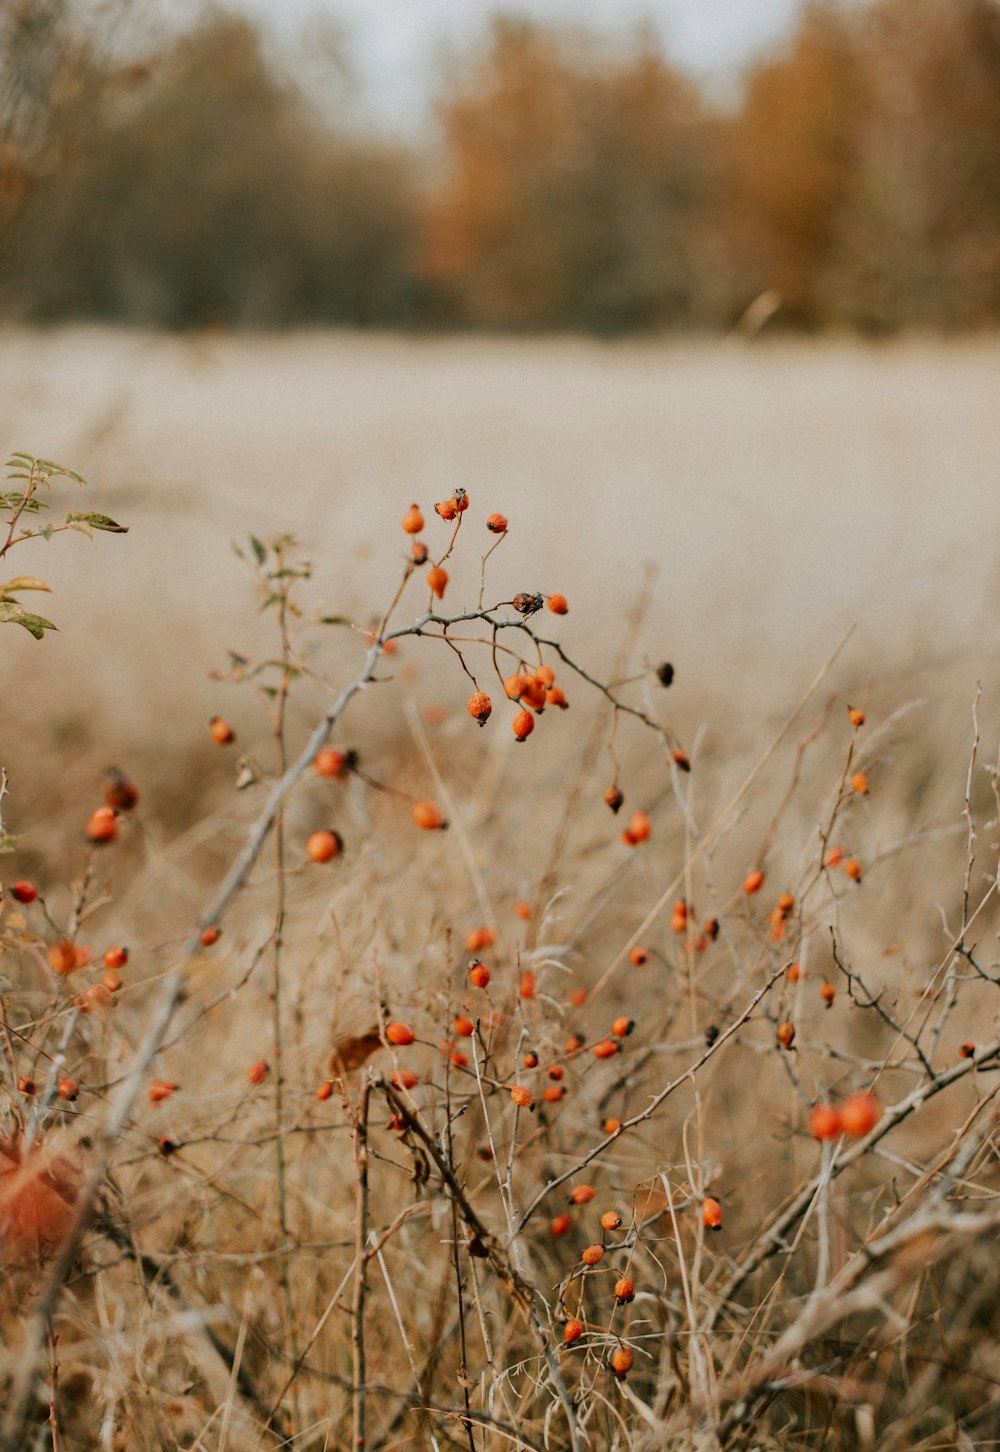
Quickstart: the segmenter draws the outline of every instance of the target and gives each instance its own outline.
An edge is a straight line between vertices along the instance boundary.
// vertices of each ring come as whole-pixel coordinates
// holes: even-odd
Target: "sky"
[[[463,48],[483,32],[493,11],[500,8],[532,19],[576,23],[610,34],[625,34],[646,18],[653,21],[673,59],[706,78],[730,78],[747,60],[787,32],[801,0],[511,0],[501,7],[488,0],[230,0],[230,4],[254,13],[284,31],[295,29],[311,16],[326,15],[343,25],[366,93],[379,120],[405,127],[422,121],[444,50]]]

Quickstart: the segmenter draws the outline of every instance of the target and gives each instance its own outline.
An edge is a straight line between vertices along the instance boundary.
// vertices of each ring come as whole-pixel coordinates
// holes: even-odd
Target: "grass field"
[[[998,1422],[996,1077],[998,596],[1000,343],[618,344],[303,336],[179,339],[81,329],[0,337],[0,433],[6,446],[64,461],[89,483],[52,482],[53,508],[104,510],[130,532],[25,543],[6,572],[46,577],[57,635],[3,629],[0,759],[10,778],[2,825],[16,837],[3,860],[0,1229],[5,1266],[0,1448],[229,1448],[921,1448],[988,1447]],[[366,635],[392,603],[410,543],[398,520],[418,500],[434,560],[451,537],[431,507],[463,486],[472,500],[448,560],[444,614],[487,606],[523,591],[566,594],[568,615],[536,615],[500,633],[499,676],[547,662],[570,707],[548,706],[519,745],[480,619],[452,628],[458,649],[411,635],[373,664]],[[378,679],[352,698],[330,741],[361,756],[343,781],[305,773],[268,815],[268,791],[366,661]],[[111,846],[87,847],[82,829],[113,763],[137,779],[142,797]],[[131,948],[112,1006],[78,1002],[111,945]],[[254,824],[270,825],[247,886],[215,896]],[[342,833],[343,851],[328,865],[308,861],[305,840],[326,827]],[[391,1022],[413,1027],[414,1044],[360,1048],[356,1037]],[[383,629],[406,627],[428,604],[418,575]],[[465,710],[473,674],[494,705],[481,732]],[[438,803],[450,830],[419,832],[412,801]],[[61,940],[93,955],[63,977],[49,966]],[[511,527],[487,565],[485,517],[496,509]],[[188,951],[216,899],[222,938]],[[809,1118],[817,1104],[844,1109],[828,1139]],[[217,714],[236,728],[232,747],[213,744],[206,723]],[[649,815],[649,841],[621,842],[636,809]],[[877,1120],[853,1123],[847,1105],[871,1091]],[[468,979],[475,950],[493,973],[485,990]],[[9,887],[23,878],[42,895],[20,907]],[[626,801],[616,818],[602,796],[617,779]],[[153,1078],[179,1086],[154,1103]],[[308,558],[311,579],[280,573]]]

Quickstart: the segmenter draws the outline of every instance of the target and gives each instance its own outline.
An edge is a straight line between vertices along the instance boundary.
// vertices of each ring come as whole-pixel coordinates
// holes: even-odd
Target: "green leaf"
[[[348,617],[340,615],[329,615],[319,617],[319,623],[330,625],[343,626],[350,626],[353,624],[352,620]]]
[[[66,515],[66,525],[81,523],[101,531],[117,533],[128,533],[128,527],[120,525],[112,519],[104,514],[92,512],[74,512]]]
[[[255,536],[251,535],[249,539],[252,550],[258,565],[262,565],[265,563],[267,554],[265,547]]]
[[[0,507],[12,509],[22,505],[23,511],[33,513],[48,507],[45,502],[33,497],[24,502],[23,492],[17,491],[0,493]]]
[[[37,639],[42,639],[46,629],[55,631],[57,627],[50,621],[41,616],[24,611],[22,607],[13,601],[0,601],[0,623],[15,623],[20,625]]]

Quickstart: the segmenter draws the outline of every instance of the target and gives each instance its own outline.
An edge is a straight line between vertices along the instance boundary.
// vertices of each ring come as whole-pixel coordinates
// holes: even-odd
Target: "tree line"
[[[117,7],[118,26],[86,24],[77,0],[9,0],[0,19],[0,314],[37,323],[82,317],[170,327],[330,324],[406,328],[577,329],[603,333],[772,326],[890,331],[980,329],[1000,323],[1000,4],[995,0],[810,0],[783,45],[749,67],[735,96],[721,103],[669,59],[649,32],[621,43],[511,18],[496,21],[481,42],[453,65],[438,97],[433,128],[416,138],[388,138],[360,125],[345,94],[323,95],[296,80],[249,18],[210,8],[182,31],[141,33],[139,12]]]

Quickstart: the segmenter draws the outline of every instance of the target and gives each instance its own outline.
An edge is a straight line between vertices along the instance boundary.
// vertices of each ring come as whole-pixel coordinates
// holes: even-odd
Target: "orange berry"
[[[800,980],[801,974],[801,966],[797,961],[790,964],[787,970],[787,977],[789,982],[796,983]]]
[[[572,990],[569,996],[569,1003],[574,1007],[581,1007],[586,1003],[588,995],[586,989],[579,987]]]
[[[560,615],[566,614],[569,608],[567,599],[564,595],[557,593],[549,596],[547,600],[548,609],[553,613]]]
[[[519,987],[519,995],[522,1000],[531,1000],[536,996],[537,986],[537,982],[536,975],[530,970],[525,970],[521,975]]]
[[[816,1104],[810,1112],[808,1122],[810,1133],[819,1140],[824,1141],[832,1140],[838,1137],[841,1131],[840,1114],[835,1106],[828,1104]]]
[[[20,1092],[27,1097],[33,1096],[36,1092],[36,1084],[34,1079],[29,1076],[20,1076],[18,1083],[18,1087]]]
[[[485,965],[480,962],[475,962],[470,965],[469,972],[469,978],[475,988],[485,989],[489,984],[491,977],[490,971]]]
[[[210,733],[214,742],[220,745],[229,745],[235,740],[235,731],[222,717],[212,717],[209,724]]]
[[[407,1046],[413,1043],[415,1038],[414,1032],[409,1025],[399,1022],[389,1022],[385,1028],[385,1037],[390,1044],[399,1047]]]
[[[843,870],[848,877],[856,882],[860,882],[862,878],[862,868],[860,862],[856,859],[852,858],[848,858],[843,861]]]
[[[203,930],[199,940],[202,947],[209,947],[215,944],[219,939],[221,935],[221,929],[215,925],[210,925]]]
[[[637,946],[631,950],[630,961],[632,965],[637,967],[645,965],[649,957],[648,951],[645,947]]]
[[[487,529],[494,533],[501,534],[506,532],[508,528],[508,520],[503,514],[497,513],[490,514],[486,521],[486,525]]]
[[[718,1230],[722,1226],[722,1208],[719,1202],[709,1196],[703,1201],[702,1210],[702,1218],[703,1224],[706,1228]]]
[[[614,1295],[618,1305],[624,1305],[633,1301],[635,1297],[635,1288],[631,1277],[624,1275],[615,1282],[614,1289]]]
[[[575,1186],[568,1196],[571,1203],[579,1205],[586,1204],[593,1200],[596,1195],[596,1190],[588,1184]]]
[[[332,1084],[328,1081],[324,1081],[317,1088],[315,1097],[318,1101],[325,1102],[332,1096],[333,1090]]]
[[[120,969],[127,964],[129,957],[129,949],[121,946],[115,946],[107,949],[103,956],[103,964],[109,969]]]
[[[543,1100],[548,1103],[553,1103],[558,1102],[564,1097],[565,1091],[565,1087],[561,1084],[547,1084],[543,1091]]]
[[[465,946],[467,951],[474,953],[491,946],[495,941],[495,933],[489,928],[482,927],[473,929],[467,934]]]
[[[523,1085],[516,1085],[511,1088],[510,1093],[512,1100],[516,1106],[529,1110],[533,1108],[533,1099],[532,1094],[529,1088]]]
[[[619,1016],[613,1022],[611,1026],[611,1032],[613,1036],[620,1038],[630,1035],[634,1028],[634,1020],[626,1016]]]
[[[157,1142],[159,1153],[166,1159],[176,1152],[179,1147],[178,1143],[169,1137],[162,1137]]]
[[[392,1075],[391,1083],[397,1088],[409,1091],[418,1083],[418,1076],[411,1070],[407,1069],[403,1069]]]
[[[616,1377],[620,1380],[624,1380],[633,1366],[633,1354],[627,1347],[620,1346],[613,1353],[610,1359],[610,1366]]]
[[[881,1108],[875,1096],[867,1092],[857,1092],[845,1099],[840,1108],[840,1120],[842,1130],[851,1137],[861,1138],[868,1134],[876,1125],[881,1115]]]
[[[612,1210],[604,1213],[601,1218],[601,1223],[602,1229],[609,1232],[618,1229],[622,1224],[622,1218],[617,1211]]]
[[[604,791],[603,796],[605,802],[611,810],[613,814],[617,814],[624,802],[624,796],[620,789],[616,786],[611,786]]]
[[[604,1246],[597,1244],[586,1247],[581,1255],[581,1259],[586,1266],[591,1267],[598,1265],[604,1257],[605,1253]]]
[[[718,936],[720,929],[720,924],[716,918],[710,918],[704,925],[704,931],[707,938],[714,941]]]
[[[434,508],[436,513],[447,522],[453,521],[459,514],[459,506],[456,498],[451,498],[435,504]]]
[[[148,1089],[148,1097],[152,1103],[159,1103],[171,1096],[179,1087],[175,1082],[157,1079],[152,1082]]]
[[[572,1222],[571,1215],[567,1212],[561,1212],[551,1220],[549,1229],[551,1234],[555,1237],[560,1237],[565,1234],[570,1229]]]
[[[533,732],[535,725],[534,718],[529,711],[523,710],[518,712],[513,721],[512,726],[515,737],[518,742],[522,742]]]
[[[550,686],[547,690],[545,696],[546,703],[563,710],[568,709],[569,703],[564,693],[560,687],[556,686]]]
[[[528,677],[520,673],[516,673],[504,679],[504,689],[507,697],[513,700],[519,700],[522,693],[528,684]]]
[[[529,1050],[524,1056],[522,1062],[524,1068],[534,1068],[538,1066],[539,1060],[538,1054],[534,1050]]]
[[[968,1059],[973,1058],[975,1053],[975,1045],[971,1042],[964,1042],[960,1047],[959,1052],[961,1057]]]
[[[553,685],[555,678],[555,672],[553,668],[546,664],[541,664],[535,668],[533,677],[535,681],[547,688]]]
[[[565,1324],[563,1336],[565,1345],[570,1345],[577,1340],[583,1335],[585,1329],[582,1323],[576,1319],[571,1319]]]
[[[568,1056],[577,1053],[583,1048],[584,1040],[578,1033],[573,1033],[566,1041],[564,1047],[564,1051]]]
[[[330,747],[322,747],[317,752],[312,763],[312,770],[319,777],[341,779],[345,777],[356,760],[356,754],[352,752],[346,752]]]
[[[79,1092],[79,1083],[71,1078],[60,1079],[58,1086],[58,1093],[60,1098],[68,1102],[73,1102],[78,1098]]]
[[[411,545],[411,557],[414,564],[418,566],[423,565],[427,560],[429,552],[428,547],[424,541],[414,539]],[[391,644],[395,648],[396,642],[392,640]]]
[[[427,584],[433,594],[438,598],[443,598],[449,579],[447,572],[440,566],[434,566],[427,572]]]
[[[782,916],[786,917],[791,914],[795,905],[795,901],[794,897],[791,893],[785,892],[779,898],[777,904],[777,910]]]
[[[117,768],[110,768],[106,774],[104,786],[104,795],[107,805],[120,811],[128,811],[135,807],[139,799],[139,790],[135,782]]]
[[[679,748],[675,748],[672,752],[672,759],[679,769],[685,772],[689,772],[691,768],[690,760],[684,751]]]
[[[613,1117],[604,1119],[603,1126],[604,1133],[609,1136],[616,1134],[621,1129],[621,1121]]]
[[[549,1067],[546,1073],[548,1078],[554,1082],[560,1082],[565,1076],[565,1070],[563,1065],[556,1064]]]
[[[851,778],[851,785],[853,790],[860,795],[864,795],[868,793],[869,787],[867,776],[860,771],[853,774]]]
[[[36,887],[29,881],[22,880],[13,883],[10,889],[11,895],[19,902],[23,904],[29,904],[35,900],[38,895]]]
[[[269,1074],[269,1065],[264,1061],[258,1061],[249,1068],[247,1076],[250,1083],[254,1085],[258,1085],[264,1082]]]
[[[343,841],[338,832],[330,830],[320,830],[310,835],[305,844],[306,853],[311,861],[322,864],[333,860],[343,850]]]
[[[120,974],[114,970],[109,970],[102,975],[102,983],[109,993],[114,994],[118,992],[122,985],[123,981]]]
[[[469,1017],[462,1015],[458,1015],[453,1021],[453,1029],[456,1034],[461,1037],[471,1037],[476,1029],[473,1022]]]
[[[835,986],[826,980],[820,987],[820,995],[827,1009],[831,1008],[835,1000],[837,991]]]
[[[621,1045],[614,1039],[605,1039],[594,1045],[592,1051],[595,1057],[599,1059],[606,1059],[618,1053]]]
[[[92,954],[91,949],[87,946],[78,944],[75,951],[76,955],[76,968],[82,968],[88,965],[92,959]]]
[[[490,697],[481,691],[476,691],[470,697],[467,703],[467,709],[470,715],[477,721],[480,726],[484,726],[492,711],[492,703]]]
[[[520,901],[515,904],[514,912],[519,918],[525,921],[531,920],[532,912],[532,908],[528,902]]]
[[[76,945],[69,940],[63,940],[49,947],[47,954],[48,965],[58,974],[64,976],[75,970],[77,966],[77,952]]]
[[[790,1049],[795,1039],[795,1029],[793,1024],[788,1021],[782,1021],[778,1026],[776,1033],[776,1037],[779,1044],[786,1050]]]
[[[743,884],[743,890],[748,896],[757,893],[763,885],[765,878],[764,874],[761,870],[757,869],[748,873],[744,879]]]
[[[404,515],[401,522],[403,531],[412,535],[418,534],[424,527],[425,522],[424,517],[418,505],[413,503]]]
[[[848,707],[848,714],[850,723],[853,727],[857,728],[864,724],[865,720],[865,713],[863,709]]]
[[[82,995],[83,1001],[80,1005],[83,1011],[110,1008],[113,1004],[113,998],[111,990],[102,982],[89,985]]]
[[[633,812],[628,827],[622,835],[623,842],[631,846],[647,840],[651,834],[651,823],[648,814],[640,810]]]
[[[448,825],[440,810],[434,803],[426,801],[417,801],[411,808],[411,817],[416,826],[424,830],[444,830]]]
[[[107,806],[102,806],[94,811],[88,819],[85,828],[85,835],[91,843],[98,844],[113,841],[118,835],[119,829],[116,810]]]
[[[831,869],[835,869],[840,866],[844,859],[844,849],[838,846],[834,846],[828,852],[825,859],[825,865]]]

